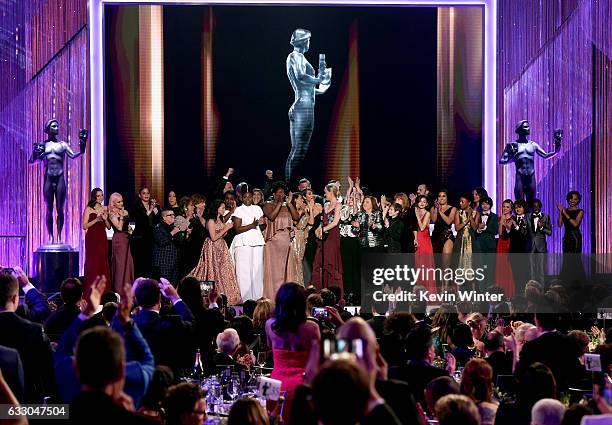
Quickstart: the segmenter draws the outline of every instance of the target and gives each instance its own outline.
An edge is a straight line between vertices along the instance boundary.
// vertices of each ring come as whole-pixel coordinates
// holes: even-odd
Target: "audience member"
[[[565,412],[565,406],[559,401],[554,399],[547,398],[537,401],[531,410],[531,425],[560,425]]]
[[[252,398],[244,398],[236,401],[232,406],[229,413],[227,425],[269,425],[269,419],[265,410],[257,400]]]
[[[511,375],[513,366],[512,357],[512,352],[505,352],[504,338],[502,334],[494,330],[487,334],[484,340],[485,358],[491,367],[493,372],[492,381],[495,385],[498,375]]]
[[[443,397],[450,394],[461,394],[460,387],[458,383],[452,378],[448,376],[441,376],[430,381],[425,388],[425,398],[426,406],[422,406],[431,416],[435,416],[435,405],[438,400]]]
[[[464,395],[452,395],[447,395],[438,400],[435,406],[436,417],[438,420],[439,425],[479,425],[481,424],[478,410],[474,402]]]
[[[169,388],[167,395],[163,402],[163,406],[166,420],[164,425],[197,425],[205,423],[207,416],[207,406],[205,396],[206,395],[199,386],[191,383],[181,383]]]
[[[493,401],[492,370],[491,366],[484,360],[479,358],[469,360],[463,370],[461,381],[461,392],[472,400],[477,406],[480,416],[482,425],[494,425],[496,413],[498,407],[497,403]]]
[[[3,346],[0,345],[0,370],[2,373],[6,382],[17,400],[22,401],[24,396],[24,372],[19,352],[15,349]]]
[[[63,281],[60,287],[60,295],[63,303],[58,309],[51,313],[44,323],[44,327],[51,340],[57,342],[63,333],[78,315],[81,312],[78,304],[82,297],[83,293],[83,284],[76,278],[68,278]]]

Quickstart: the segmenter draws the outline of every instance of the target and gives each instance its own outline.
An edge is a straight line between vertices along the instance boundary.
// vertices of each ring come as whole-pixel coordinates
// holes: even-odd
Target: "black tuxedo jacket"
[[[17,350],[4,346],[0,346],[0,369],[9,387],[19,402],[23,401],[24,391],[24,372],[20,356]]]
[[[423,361],[417,361],[411,360],[404,366],[389,368],[389,378],[406,382],[409,386],[415,401],[421,403],[421,406],[426,406],[424,395],[424,391],[427,384],[432,380],[441,376],[450,376],[446,370],[435,367]]]

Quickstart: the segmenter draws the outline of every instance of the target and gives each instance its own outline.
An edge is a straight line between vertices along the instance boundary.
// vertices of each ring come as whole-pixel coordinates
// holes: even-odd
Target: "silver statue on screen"
[[[315,96],[326,92],[331,83],[331,68],[326,68],[325,55],[319,54],[319,69],[316,75],[314,69],[304,55],[309,50],[311,34],[307,29],[296,29],[292,35],[290,43],[295,48],[288,56],[286,62],[287,75],[295,94],[295,100],[289,110],[290,133],[291,139],[291,150],[286,162],[285,177],[287,183],[291,184],[294,173],[306,155],[314,127],[314,118]]]
[[[560,151],[563,132],[562,128],[554,130],[554,147],[553,151],[547,152],[536,142],[528,139],[530,132],[530,127],[527,120],[521,120],[517,125],[515,131],[518,135],[518,139],[514,142],[507,143],[500,159],[499,163],[503,165],[515,162],[515,180],[514,195],[516,200],[523,199],[530,205],[536,194],[536,184],[534,159],[536,154],[541,157],[546,159],[555,155]]]

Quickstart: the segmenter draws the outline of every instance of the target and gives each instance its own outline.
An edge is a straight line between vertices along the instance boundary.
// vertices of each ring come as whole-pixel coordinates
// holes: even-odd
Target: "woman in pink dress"
[[[133,259],[131,253],[129,241],[129,223],[130,219],[128,211],[124,207],[124,202],[121,194],[117,193],[113,193],[109,199],[109,219],[114,231],[112,241],[112,265],[113,285],[116,292],[121,293],[124,283],[131,283],[134,281],[134,272]]]
[[[86,230],[85,239],[85,262],[84,266],[85,272],[85,294],[97,276],[105,276],[107,284],[105,291],[110,290],[110,272],[108,258],[108,243],[106,233],[106,229],[111,227],[108,218],[108,210],[103,206],[104,196],[103,191],[99,188],[95,188],[91,191],[90,200],[83,214],[82,225],[83,230]]]
[[[265,244],[264,249],[264,270],[263,293],[264,297],[273,299],[278,289],[283,283],[296,280],[295,272],[297,259],[292,253],[291,243],[295,235],[294,222],[299,219],[299,214],[291,200],[292,194],[287,195],[284,183],[278,182],[272,186],[273,200],[264,204],[263,211],[266,218],[266,227],[264,233]]]
[[[504,289],[504,294],[509,298],[513,296],[515,291],[515,286],[511,266],[508,259],[508,254],[510,250],[510,232],[512,225],[512,220],[513,202],[509,199],[505,199],[502,205],[502,213],[499,219],[499,237],[496,250],[496,268],[495,272],[496,276],[496,285]]]
[[[311,283],[318,289],[336,286],[340,288],[343,295],[343,268],[340,247],[340,233],[339,228],[341,204],[337,199],[338,193],[338,187],[334,184],[328,184],[325,188],[325,196],[326,202],[323,211],[321,225],[317,228],[315,232],[317,239],[317,246],[313,264],[313,269]]]
[[[433,249],[429,232],[429,228],[431,213],[427,210],[428,204],[426,195],[419,195],[416,199],[416,207],[417,229],[415,238],[417,242],[415,258],[417,268],[422,268],[424,273],[428,272],[426,276],[423,276],[417,284],[422,284],[431,295],[437,293],[436,284],[436,279],[434,271]]]
[[[220,294],[227,295],[229,305],[236,305],[242,302],[239,288],[237,282],[234,265],[224,238],[227,232],[233,227],[232,221],[222,222],[225,215],[225,203],[221,200],[217,200],[210,212],[210,215],[206,224],[209,235],[204,242],[199,262],[189,275],[195,277],[201,281],[214,281],[216,290]]]
[[[282,381],[281,390],[286,392],[283,416],[285,422],[289,421],[295,388],[304,383],[304,375],[312,376],[316,365],[309,363],[310,351],[313,344],[320,345],[320,332],[317,324],[306,320],[306,299],[304,287],[295,283],[285,283],[277,291],[275,301],[275,309],[273,317],[267,321],[265,326],[268,344],[273,353],[274,367],[270,377]]]

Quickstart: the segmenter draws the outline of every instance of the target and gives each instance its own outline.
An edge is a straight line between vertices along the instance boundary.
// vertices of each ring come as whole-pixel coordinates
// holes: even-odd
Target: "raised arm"
[[[545,158],[549,158],[553,156],[558,153],[559,149],[557,144],[555,147],[552,151],[548,152],[545,151],[538,143],[534,142],[533,143],[536,148],[536,152],[540,157]]]
[[[508,143],[505,147],[501,157],[499,161],[499,164],[506,164],[512,162],[515,158],[518,151],[516,144],[516,142],[512,142],[514,143]]]
[[[280,212],[280,211],[282,207],[282,202],[278,202],[273,206],[272,202],[268,202],[263,206],[263,210],[264,214],[270,221],[274,221]]]

